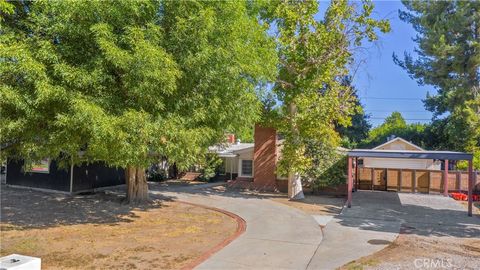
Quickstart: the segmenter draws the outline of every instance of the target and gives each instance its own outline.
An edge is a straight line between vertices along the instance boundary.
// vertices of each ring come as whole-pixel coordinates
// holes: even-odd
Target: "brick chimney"
[[[235,139],[235,134],[226,134],[226,137],[227,143],[234,144],[236,142]]]
[[[277,136],[275,128],[263,127],[257,124],[256,126],[255,124],[254,139],[255,144],[254,149],[254,183],[255,187],[259,188],[270,189],[275,189],[276,185],[276,152],[277,154],[276,146],[277,148],[276,140]]]

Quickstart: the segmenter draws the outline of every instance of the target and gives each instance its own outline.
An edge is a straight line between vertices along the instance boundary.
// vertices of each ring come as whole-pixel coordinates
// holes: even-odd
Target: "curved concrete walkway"
[[[196,268],[199,269],[334,269],[351,261],[383,249],[396,239],[401,228],[415,234],[427,236],[456,237],[480,237],[480,220],[476,217],[467,217],[464,207],[452,199],[441,196],[416,194],[363,191],[355,192],[352,208],[347,208],[335,217],[311,216],[299,210],[270,200],[266,197],[245,195],[238,192],[220,192],[209,188],[217,184],[206,184],[198,186],[178,188],[160,187],[152,187],[152,194],[223,209],[238,215],[246,221],[247,229],[245,233]],[[323,222],[328,222],[322,231],[319,224]]]
[[[477,219],[467,218],[462,207],[451,199],[438,196],[428,195],[362,191],[354,193],[354,204],[336,216],[312,216],[294,208],[270,200],[264,196],[245,195],[239,192],[220,192],[210,188],[218,184],[203,184],[205,185],[174,188],[167,187],[151,188],[152,194],[223,209],[236,214],[243,218],[247,224],[246,232],[227,246],[198,266],[198,269],[335,269],[355,260],[381,250],[394,241],[402,227],[415,227],[416,233],[422,235],[467,236],[478,236],[480,231]],[[453,217],[462,221],[461,225],[454,223],[444,216]]]
[[[310,262],[322,240],[322,232],[319,226],[311,216],[299,210],[257,197],[244,195],[234,192],[216,192],[212,190],[196,187],[164,189],[153,186],[150,193],[154,196],[160,196],[204,205],[218,208],[235,213],[244,219],[247,224],[246,232],[227,246],[199,265],[196,269],[307,269]],[[210,184],[202,187],[210,187]]]

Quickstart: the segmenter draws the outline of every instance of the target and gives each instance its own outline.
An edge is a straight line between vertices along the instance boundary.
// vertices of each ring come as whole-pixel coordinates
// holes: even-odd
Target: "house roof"
[[[238,155],[238,153],[248,150],[255,148],[254,147],[254,143],[237,143],[233,144],[221,144],[210,147],[209,146],[209,151],[216,153],[221,157],[234,157]]]
[[[349,157],[362,157],[385,158],[402,158],[425,159],[437,159],[446,160],[444,159],[453,160],[473,160],[473,155],[469,153],[458,152],[448,151],[423,151],[401,150],[386,150],[364,149],[354,149],[347,152]]]
[[[400,137],[396,137],[374,148],[373,149],[373,150],[377,150],[383,147],[396,141],[400,141],[409,145],[413,147],[419,151],[425,151],[424,149],[419,146],[412,143]]]

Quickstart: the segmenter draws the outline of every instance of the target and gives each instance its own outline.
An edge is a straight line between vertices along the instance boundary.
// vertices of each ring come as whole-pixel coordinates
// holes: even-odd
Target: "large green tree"
[[[364,110],[364,107],[361,103],[358,97],[358,92],[354,85],[352,85],[352,78],[349,76],[344,79],[344,85],[345,85],[351,88],[352,94],[355,98],[355,102],[354,100],[356,110],[352,116],[351,114],[351,124],[348,126],[337,125],[336,131],[340,134],[342,139],[341,146],[348,148],[353,148],[357,147],[360,143],[368,137],[371,126],[369,121],[370,115],[366,114]]]
[[[63,164],[103,161],[108,165],[125,168],[129,201],[145,201],[148,197],[148,187],[145,177],[145,168],[163,155],[181,167],[191,165],[209,145],[222,138],[224,130],[237,130],[252,125],[261,109],[254,87],[262,81],[272,79],[276,69],[276,56],[274,42],[266,33],[266,27],[259,22],[247,3],[242,1],[185,1],[125,0],[121,1],[47,1],[2,3],[2,24],[0,39],[0,84],[1,144],[6,147],[2,155],[29,161],[49,157]]]
[[[404,21],[411,24],[417,32],[415,40],[418,45],[415,56],[405,53],[404,60],[394,56],[394,61],[407,70],[409,74],[421,84],[433,85],[437,90],[437,94],[427,96],[425,100],[425,107],[434,113],[434,126],[430,131],[438,132],[436,136],[445,140],[442,144],[454,150],[476,152],[476,157],[480,156],[480,102],[480,1],[403,1],[406,11],[400,12],[400,18]],[[480,160],[475,158],[476,167],[480,168]],[[445,119],[437,119],[440,115],[445,115]]]
[[[367,138],[361,142],[361,148],[372,148],[377,146],[386,142],[389,137],[393,135],[404,139],[422,147],[426,147],[431,145],[431,140],[426,134],[426,129],[428,125],[417,123],[408,124],[403,117],[400,112],[394,112],[389,116],[388,116],[382,124],[370,130]]]
[[[312,161],[305,153],[308,142],[313,140],[334,149],[340,143],[340,137],[336,130],[336,125],[345,126],[350,124],[350,116],[356,111],[355,98],[351,89],[343,84],[342,80],[348,73],[348,65],[352,63],[353,56],[352,49],[366,39],[373,40],[377,39],[376,30],[389,31],[389,23],[382,20],[378,21],[372,18],[373,4],[367,1],[361,2],[361,6],[344,0],[336,0],[330,2],[323,18],[318,19],[319,5],[318,1],[280,1],[275,5],[271,4],[265,15],[275,24],[277,46],[279,57],[279,74],[275,83],[274,90],[280,103],[283,117],[276,120],[278,130],[285,136],[284,146],[280,163],[280,173],[288,176],[288,198],[299,199],[303,197],[300,175],[308,169]]]

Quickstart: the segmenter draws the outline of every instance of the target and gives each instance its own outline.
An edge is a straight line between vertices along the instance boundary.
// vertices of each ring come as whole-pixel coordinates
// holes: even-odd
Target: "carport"
[[[423,159],[429,159],[444,160],[446,166],[443,172],[445,179],[448,174],[448,161],[451,160],[459,161],[464,160],[468,162],[468,216],[472,216],[473,190],[473,155],[468,153],[445,151],[422,151],[396,150],[381,150],[359,149],[354,149],[347,152],[348,161],[348,169],[347,173],[348,183],[348,190],[347,205],[350,209],[352,200],[353,178],[353,172],[355,168],[353,168],[353,159],[364,158],[394,158]],[[448,181],[444,181],[443,192],[444,196],[448,196]],[[356,162],[354,166],[358,166]]]

